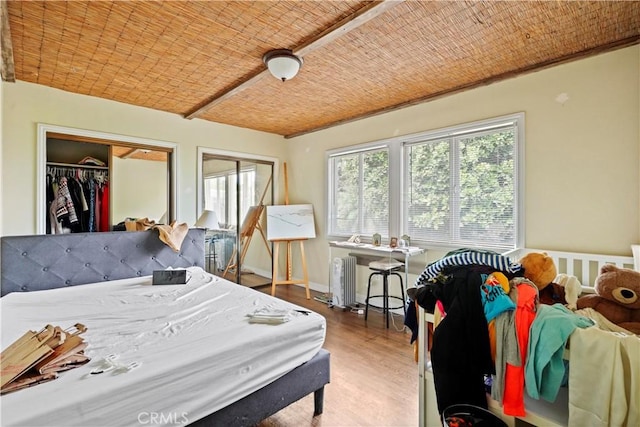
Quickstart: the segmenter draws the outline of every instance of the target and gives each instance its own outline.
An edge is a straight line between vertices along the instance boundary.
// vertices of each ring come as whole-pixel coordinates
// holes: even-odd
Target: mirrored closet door
[[[214,212],[218,223],[217,229],[210,225],[207,231],[208,253],[207,263],[209,271],[234,282],[253,287],[269,284],[272,266],[271,253],[271,243],[266,240],[265,215],[266,206],[274,203],[274,177],[276,173],[276,159],[254,158],[241,157],[232,153],[200,148],[199,153],[200,162],[199,179],[199,217],[205,212]]]

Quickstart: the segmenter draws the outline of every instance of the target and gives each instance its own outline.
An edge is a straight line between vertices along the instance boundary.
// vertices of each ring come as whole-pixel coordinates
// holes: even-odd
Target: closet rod
[[[91,165],[71,164],[65,163],[47,162],[46,165],[49,166],[56,166],[70,168],[77,168],[92,169],[103,170],[107,170],[110,168],[107,166],[95,166]]]

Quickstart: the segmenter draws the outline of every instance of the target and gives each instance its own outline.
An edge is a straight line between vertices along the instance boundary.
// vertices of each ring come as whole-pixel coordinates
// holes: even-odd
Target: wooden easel
[[[308,273],[306,259],[304,249],[304,241],[309,240],[306,238],[300,238],[302,239],[272,240],[274,244],[273,259],[272,286],[271,295],[275,296],[277,284],[278,285],[304,284],[306,291],[306,298],[310,300],[310,295]],[[299,241],[303,279],[293,279],[292,256],[292,243]],[[278,281],[279,247],[281,243],[286,243],[286,263],[285,280]],[[288,194],[288,186],[287,167],[286,162],[283,164],[285,185],[285,205],[289,205]]]
[[[268,188],[273,178],[270,176],[258,205],[250,207],[243,221],[240,231],[239,242],[240,248],[240,265],[242,265],[254,232],[257,229],[262,237],[270,257],[272,256],[271,250],[264,231],[259,221],[264,210],[264,206],[263,202]],[[233,248],[232,254],[224,271],[222,277],[225,278],[230,271],[236,271],[239,279],[241,273],[237,271],[238,264],[237,260],[238,248],[236,243]]]
[[[305,284],[306,298],[310,300],[310,295],[308,275],[306,260],[304,249],[304,241],[308,239],[300,239],[296,240],[271,240],[274,244],[274,260],[272,278],[272,286],[271,295],[275,297],[276,287],[278,285]],[[299,242],[300,245],[301,261],[303,273],[303,278],[297,280],[292,278],[291,246],[293,242]],[[277,281],[278,269],[278,259],[280,243],[287,243],[286,275],[286,280]]]

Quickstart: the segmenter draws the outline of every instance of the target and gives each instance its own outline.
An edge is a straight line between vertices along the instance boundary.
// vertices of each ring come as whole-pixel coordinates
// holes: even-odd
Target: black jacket
[[[484,385],[484,375],[494,373],[494,368],[491,356],[490,345],[487,323],[481,299],[480,288],[482,284],[481,273],[486,273],[486,268],[478,268],[478,266],[458,266],[447,269],[445,276],[433,285],[432,294],[443,303],[446,315],[434,331],[431,358],[439,412],[441,413],[449,406],[455,404],[471,404],[487,409],[487,404]]]

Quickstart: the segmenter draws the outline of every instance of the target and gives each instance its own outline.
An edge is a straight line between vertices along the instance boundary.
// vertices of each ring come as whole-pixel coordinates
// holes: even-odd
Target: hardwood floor
[[[244,286],[254,288],[269,285],[271,285],[271,279],[261,276],[257,274],[250,273],[243,273],[240,279],[240,283]],[[227,280],[234,281],[236,280],[234,275],[230,273],[225,277]],[[219,277],[223,277],[223,271],[211,272]]]
[[[304,288],[296,286],[280,286],[277,290],[278,297],[318,312],[326,318],[327,326],[325,348],[331,352],[331,382],[325,388],[324,413],[313,418],[313,395],[307,396],[260,423],[258,427],[343,426],[416,426],[418,422],[418,372],[410,342],[410,332],[402,332],[403,316],[394,316],[395,325],[385,328],[384,318],[380,312],[370,310],[367,323],[362,315],[336,308],[330,308],[324,303],[314,300],[313,296],[319,294],[312,292],[312,300],[305,299]],[[255,289],[268,293],[271,286],[263,286]]]

